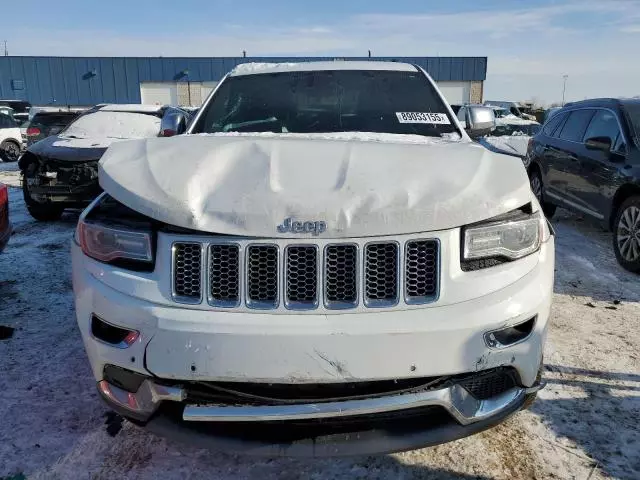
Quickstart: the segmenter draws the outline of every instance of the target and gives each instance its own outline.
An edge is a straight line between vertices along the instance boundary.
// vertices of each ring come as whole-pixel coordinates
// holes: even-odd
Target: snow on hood
[[[413,143],[387,139],[378,134],[354,134],[368,139],[334,139],[331,135],[251,134],[234,134],[185,136],[139,140],[114,144],[107,150],[100,163],[99,178],[102,188],[122,203],[146,215],[172,225],[208,232],[246,236],[291,237],[290,233],[279,233],[277,227],[287,218],[302,221],[325,221],[327,230],[319,234],[327,238],[378,236],[447,229],[487,219],[514,209],[532,200],[529,185],[523,165],[509,157],[492,153],[481,146],[464,140],[426,139]]]

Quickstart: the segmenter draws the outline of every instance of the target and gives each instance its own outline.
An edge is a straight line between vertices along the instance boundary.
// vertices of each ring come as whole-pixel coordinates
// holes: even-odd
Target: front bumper
[[[521,408],[527,399],[544,386],[539,380],[530,388],[514,387],[486,399],[477,399],[458,382],[436,389],[353,400],[272,405],[202,405],[189,403],[187,390],[180,387],[162,385],[148,379],[143,381],[136,393],[131,393],[104,380],[98,383],[98,389],[103,398],[111,408],[155,433],[191,444],[245,454],[276,456],[336,456],[361,455],[409,450],[447,442],[473,434],[496,425]],[[159,411],[163,405],[172,404],[179,409]]]
[[[554,257],[553,235],[533,257],[519,261],[528,268],[523,274],[508,265],[494,267],[485,272],[453,273],[482,289],[483,278],[501,279],[507,286],[470,300],[404,310],[329,315],[292,313],[281,315],[259,312],[226,312],[173,304],[158,278],[171,278],[160,262],[152,274],[127,272],[94,261],[84,256],[76,244],[72,247],[74,286],[78,322],[99,390],[113,409],[158,433],[229,450],[270,455],[346,455],[405,450],[440,443],[466,436],[494,425],[522,407],[528,394],[539,387],[539,372],[553,288]],[[389,381],[478,374],[488,370],[508,367],[517,373],[518,384],[491,397],[479,400],[454,384],[417,392],[336,401],[329,399],[291,405],[252,405],[248,402],[223,403],[190,398],[184,385],[206,382],[235,382],[239,384],[287,384],[296,387],[379,381]],[[139,332],[136,342],[125,348],[115,348],[94,338],[90,328],[92,314],[114,325]],[[125,390],[103,381],[108,364],[140,374],[147,379],[139,391]],[[486,339],[491,332],[532,320],[532,330],[521,340],[505,346],[490,346]],[[293,425],[310,429],[281,439],[278,432]],[[251,430],[272,427],[274,434],[260,439],[247,430],[249,424]],[[313,430],[328,423],[337,429],[336,433]],[[443,288],[443,298],[461,293],[451,288]],[[425,424],[422,420],[433,415],[436,420]]]

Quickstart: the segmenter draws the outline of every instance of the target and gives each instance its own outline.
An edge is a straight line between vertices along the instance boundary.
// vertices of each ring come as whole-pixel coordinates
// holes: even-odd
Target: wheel
[[[636,195],[625,200],[618,210],[614,224],[613,239],[614,250],[617,260],[623,268],[636,273],[640,273],[640,196]]]
[[[542,177],[540,172],[537,168],[533,168],[530,172],[530,185],[531,189],[542,208],[543,212],[548,219],[552,218],[555,213],[557,207],[555,205],[545,202],[543,196],[543,188]]]
[[[19,144],[14,141],[10,140],[6,140],[0,145],[0,149],[3,153],[3,160],[6,162],[13,162],[17,161],[20,155],[21,148]]]
[[[54,221],[60,219],[64,211],[64,207],[49,203],[38,203],[31,198],[28,188],[27,176],[25,174],[22,181],[24,201],[31,216],[38,221]]]

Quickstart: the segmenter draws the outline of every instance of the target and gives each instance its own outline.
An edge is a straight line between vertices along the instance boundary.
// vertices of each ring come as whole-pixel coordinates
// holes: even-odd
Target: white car
[[[0,160],[7,162],[17,161],[20,155],[22,148],[22,136],[19,126],[10,114],[0,113]]]
[[[478,432],[502,421],[531,401],[540,387],[543,349],[550,309],[554,272],[554,236],[533,194],[523,165],[471,142],[431,78],[417,66],[389,62],[328,62],[320,63],[243,65],[226,75],[182,136],[113,143],[100,161],[99,180],[104,193],[82,213],[72,247],[73,279],[77,319],[100,395],[113,410],[153,432],[205,446],[250,454],[279,455],[348,455],[407,450],[448,441]],[[178,118],[163,120],[163,132],[184,133]]]

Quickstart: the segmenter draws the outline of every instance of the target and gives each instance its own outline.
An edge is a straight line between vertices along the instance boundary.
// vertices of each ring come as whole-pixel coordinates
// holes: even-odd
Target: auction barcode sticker
[[[400,123],[423,124],[450,124],[449,119],[446,114],[442,113],[409,112],[396,112],[396,115]]]

